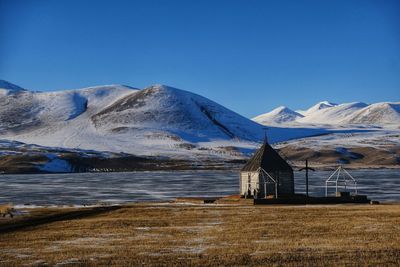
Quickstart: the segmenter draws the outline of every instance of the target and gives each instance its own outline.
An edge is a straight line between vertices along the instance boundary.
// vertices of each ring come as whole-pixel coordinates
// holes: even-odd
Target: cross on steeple
[[[268,143],[268,138],[267,131],[270,129],[267,127],[263,127],[264,133],[264,143]]]

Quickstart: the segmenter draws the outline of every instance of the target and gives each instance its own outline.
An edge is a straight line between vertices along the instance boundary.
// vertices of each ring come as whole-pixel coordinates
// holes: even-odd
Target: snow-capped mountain
[[[262,126],[206,98],[193,93],[162,85],[156,85],[140,90],[128,86],[116,85],[108,85],[79,89],[50,92],[42,92],[23,90],[9,90],[7,94],[0,95],[0,139],[12,140],[41,146],[129,153],[142,156],[162,156],[192,159],[219,157],[241,157],[252,151],[264,137],[264,131]],[[271,143],[317,134],[326,133],[326,129],[310,129],[304,128],[294,129],[271,127],[268,136]]]
[[[49,92],[31,91],[1,80],[0,85],[0,168],[8,172],[19,172],[24,165],[25,171],[53,171],[90,170],[101,168],[116,170],[126,170],[147,169],[150,161],[153,169],[157,169],[158,163],[168,168],[180,168],[183,161],[189,168],[194,161],[199,166],[214,166],[249,156],[264,138],[264,127],[260,124],[244,117],[202,96],[186,91],[162,85],[153,85],[142,90],[122,85],[109,85],[69,90]],[[336,151],[335,145],[360,147],[373,145],[377,137],[387,146],[398,146],[392,139],[386,142],[386,135],[396,136],[399,130],[393,129],[385,131],[335,127],[345,124],[373,124],[390,123],[399,126],[399,103],[381,103],[369,105],[363,103],[333,104],[324,100],[301,114],[281,106],[270,113],[259,116],[259,123],[268,124],[268,141],[273,144],[299,139],[299,144],[306,142],[299,138],[321,135],[311,140],[330,140],[328,145],[320,144]],[[364,136],[367,132],[371,134],[371,140],[367,145]],[[336,123],[336,126],[325,127],[322,124]]]
[[[352,103],[348,103],[326,107],[310,112],[308,111],[303,118],[299,119],[298,122],[305,123],[329,124],[348,123],[349,118],[359,110],[367,106],[367,104],[360,102],[354,102]]]
[[[9,90],[7,94],[0,95],[0,99],[1,103],[0,108],[0,134],[5,134],[9,133],[16,134],[29,132],[33,130],[42,129],[48,126],[57,126],[73,119],[84,113],[88,114],[97,112],[105,106],[110,104],[117,99],[129,93],[136,91],[124,86],[114,85],[109,86],[103,86],[74,90],[70,90],[55,92],[33,92],[25,90]]]
[[[304,111],[301,110],[297,111],[295,111],[304,116],[306,116],[312,114],[315,112],[323,109],[332,107],[337,106],[337,104],[329,102],[330,101],[321,101],[308,109]]]
[[[348,125],[373,126],[371,125],[387,126],[400,125],[400,102],[385,102],[368,105],[368,104],[361,102],[356,102],[340,104],[334,104],[327,101],[323,101],[318,103],[315,105],[304,111],[299,111],[297,112],[303,116],[291,117],[294,119],[280,120],[278,111],[285,110],[280,107],[268,113],[257,116],[253,120],[265,125],[274,125],[289,126],[314,125],[314,127],[324,127],[321,125],[344,126]]]
[[[303,117],[305,117],[299,113],[292,110],[284,106],[281,106],[271,111],[253,118],[253,120],[261,124],[268,125],[272,124],[276,124],[292,122]]]
[[[400,124],[400,102],[386,102],[380,103],[372,104],[358,111],[351,116],[348,121],[349,123],[360,124],[384,124],[389,125],[391,124],[399,126]]]
[[[247,119],[208,99],[192,93],[163,85],[156,85],[147,88],[136,93],[128,95],[120,99],[91,117],[92,122],[96,128],[109,132],[113,132],[135,134],[144,129],[148,130],[159,131],[162,124],[162,130],[179,137],[183,132],[187,141],[194,141],[214,139],[222,139],[233,138],[245,140],[257,140],[259,137],[259,125],[252,123]]]

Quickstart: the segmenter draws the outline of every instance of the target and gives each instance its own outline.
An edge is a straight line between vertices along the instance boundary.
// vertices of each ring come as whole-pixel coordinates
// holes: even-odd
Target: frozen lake
[[[174,171],[172,172],[137,172],[115,173],[83,173],[59,174],[11,175],[0,175],[0,203],[10,202],[14,204],[51,205],[77,205],[103,203],[118,203],[155,200],[168,200],[176,197],[191,196],[217,196],[237,194],[239,186],[238,172],[216,171]],[[372,199],[387,202],[400,202],[400,170],[354,170],[349,171],[358,181],[358,194],[366,194]],[[327,171],[310,172],[310,195],[319,196],[325,195],[325,181],[332,172]],[[295,172],[296,193],[305,193],[305,172]],[[334,193],[333,187],[329,192]]]

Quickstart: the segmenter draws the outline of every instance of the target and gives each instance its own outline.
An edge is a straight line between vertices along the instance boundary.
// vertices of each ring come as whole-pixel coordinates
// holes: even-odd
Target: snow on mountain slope
[[[348,120],[349,123],[360,124],[378,124],[395,125],[400,126],[400,102],[384,102],[380,103],[372,104],[354,113]]]
[[[104,105],[111,104],[116,98],[124,96],[128,92],[132,92],[131,88],[120,86],[104,86],[73,90],[50,92],[34,92],[23,90],[10,91],[6,94],[0,96],[1,105],[0,106],[0,133],[10,132],[14,134],[16,133],[27,132],[46,126],[53,126],[64,122],[73,119],[83,113],[88,109],[94,113],[104,107]]]
[[[208,99],[193,93],[162,85],[155,85],[142,90],[137,93],[126,96],[95,115],[91,117],[96,129],[125,135],[134,136],[138,133],[143,136],[153,137],[157,136],[163,139],[169,139],[173,143],[177,141],[201,144],[207,146],[207,142],[216,142],[223,145],[245,142],[254,142],[262,140],[264,135],[262,126]],[[271,127],[269,133],[271,142],[290,139],[300,136],[314,135],[327,132],[322,129],[295,129],[275,128]]]
[[[1,105],[0,106],[0,133],[8,131],[16,131],[22,128],[27,128],[34,125],[39,123],[37,116],[40,110],[39,103],[37,99],[35,98],[33,93],[29,92],[15,92],[13,93],[8,93],[0,96]]]
[[[367,106],[367,104],[360,102],[355,102],[351,103],[347,103],[328,107],[312,111],[308,110],[305,114],[303,118],[298,119],[297,121],[303,123],[308,123],[329,124],[333,124],[348,123],[348,118],[358,111]]]
[[[329,102],[330,101],[321,101],[308,109],[304,111],[299,110],[298,113],[304,116],[307,116],[316,112],[320,110],[321,110],[332,107],[337,106],[337,104]]]
[[[264,125],[275,124],[285,123],[292,122],[300,118],[304,117],[304,116],[284,106],[281,106],[269,112],[255,117],[252,120]]]
[[[157,130],[161,124],[164,130],[180,135],[184,132],[186,141],[207,140],[211,138],[218,138],[222,139],[235,138],[249,140],[255,140],[259,138],[259,125],[258,125],[212,101],[198,95],[174,88],[160,85],[156,85],[145,89],[137,93],[129,95],[121,99],[92,117],[92,120],[96,128],[112,131],[119,127],[125,127],[125,131],[137,131],[137,128]]]
[[[400,125],[400,102],[387,102],[377,103],[369,105],[361,102],[357,102],[340,104],[333,104],[327,101],[323,101],[313,106],[305,111],[301,111],[302,116],[295,116],[300,113],[293,112],[289,109],[284,107],[280,107],[268,113],[257,116],[253,120],[264,125],[270,125],[292,127],[299,127],[303,126],[310,127],[328,127],[332,128],[355,127],[371,128],[372,127],[391,127]]]
[[[112,85],[81,89],[52,92],[34,92],[26,91],[1,97],[0,115],[0,138],[51,147],[60,147],[102,151],[121,152],[139,155],[178,157],[187,159],[212,158],[234,158],[250,152],[258,146],[264,135],[264,131],[262,126],[204,97],[175,88],[159,85],[140,90],[134,90],[125,86]],[[305,128],[293,129],[270,127],[268,136],[271,143],[307,136],[328,133],[326,129],[311,129]]]

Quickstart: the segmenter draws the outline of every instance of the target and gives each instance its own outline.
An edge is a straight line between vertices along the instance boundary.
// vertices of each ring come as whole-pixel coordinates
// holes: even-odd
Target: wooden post
[[[306,160],[306,194],[307,198],[309,197],[309,193],[308,182],[308,160]]]
[[[308,160],[306,160],[305,163],[306,167],[305,165],[305,168],[301,168],[299,171],[305,170],[306,172],[306,196],[308,199],[309,195],[309,188],[308,183],[309,185],[309,179],[308,172],[309,170],[316,171],[313,168],[309,167],[308,166]]]

